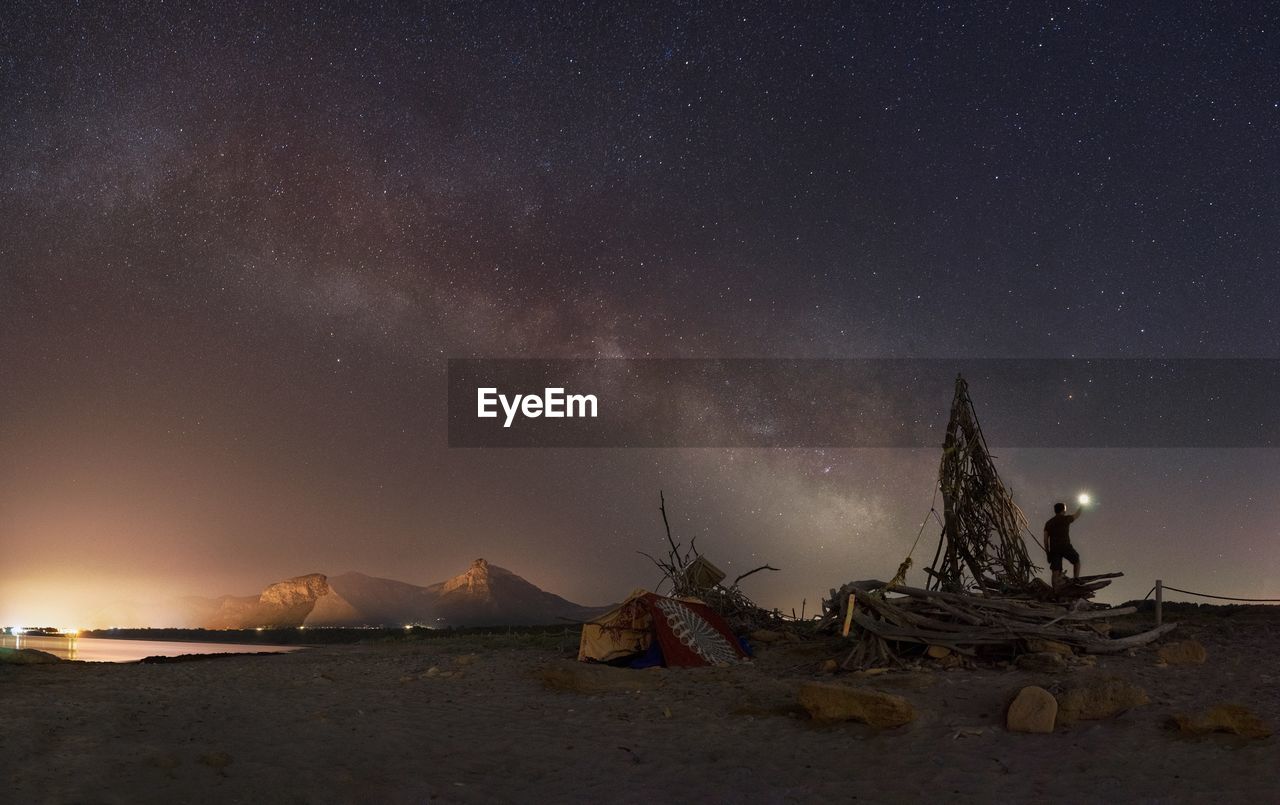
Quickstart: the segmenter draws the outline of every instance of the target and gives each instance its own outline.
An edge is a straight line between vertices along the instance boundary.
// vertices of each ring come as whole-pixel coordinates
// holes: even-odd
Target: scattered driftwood
[[[922,655],[932,646],[972,658],[984,653],[1008,659],[1026,650],[1029,640],[1051,640],[1086,654],[1114,653],[1150,643],[1175,627],[1171,623],[1139,634],[1121,638],[1107,637],[1095,622],[1136,612],[1135,607],[1091,608],[1083,602],[1073,605],[1042,602],[1030,599],[951,592],[899,586],[873,580],[849,583],[831,592],[831,598],[824,602],[826,626],[851,622],[849,636],[855,643],[844,663],[845,669],[900,664],[913,655]]]
[[[639,552],[655,564],[664,574],[658,588],[668,585],[672,596],[696,598],[704,602],[725,619],[735,630],[748,631],[766,627],[776,628],[785,619],[781,612],[766,610],[755,604],[738,586],[743,579],[762,571],[776,571],[780,569],[766,564],[740,574],[728,587],[721,583],[726,576],[696,549],[696,537],[691,539],[687,549],[673,537],[663,495],[660,490],[660,511],[669,548],[665,558],[660,559],[642,551]]]

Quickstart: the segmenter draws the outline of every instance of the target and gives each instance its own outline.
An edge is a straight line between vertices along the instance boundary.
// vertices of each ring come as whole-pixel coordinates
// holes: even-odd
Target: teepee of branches
[[[979,591],[983,593],[1030,592],[1034,587],[1038,568],[1030,560],[1026,545],[1028,537],[1034,542],[1027,519],[1001,481],[981,430],[966,381],[958,375],[947,429],[939,474],[939,487],[943,500],[943,529],[932,566],[928,569],[929,589],[953,592]]]

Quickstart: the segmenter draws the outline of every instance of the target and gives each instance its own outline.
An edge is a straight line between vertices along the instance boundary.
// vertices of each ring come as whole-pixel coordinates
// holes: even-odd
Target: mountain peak
[[[264,604],[280,606],[291,606],[313,602],[330,591],[326,575],[319,573],[310,573],[270,585],[261,593],[259,601]]]
[[[485,598],[492,597],[493,593],[491,583],[493,569],[484,558],[479,558],[473,561],[469,569],[463,573],[450,579],[443,584],[443,593],[464,593],[468,595]]]

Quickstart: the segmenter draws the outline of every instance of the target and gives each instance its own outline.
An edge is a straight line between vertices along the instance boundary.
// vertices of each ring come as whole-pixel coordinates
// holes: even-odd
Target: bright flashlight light
[[[1091,500],[1090,495],[1086,493],[1083,493],[1078,496],[1078,501],[1080,505],[1088,505]]]

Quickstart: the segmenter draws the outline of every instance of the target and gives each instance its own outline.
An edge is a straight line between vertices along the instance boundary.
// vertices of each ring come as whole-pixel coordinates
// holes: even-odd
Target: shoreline
[[[1168,727],[1170,718],[1234,699],[1273,726],[1280,723],[1280,673],[1269,672],[1280,610],[1254,607],[1250,612],[1186,617],[1167,641],[1199,640],[1209,655],[1202,665],[1161,666],[1157,645],[1054,674],[999,667],[947,670],[939,665],[873,674],[824,674],[816,669],[844,646],[838,639],[762,645],[754,662],[731,668],[635,670],[577,664],[557,634],[509,634],[319,646],[269,660],[236,654],[221,662],[73,663],[0,669],[0,692],[6,703],[5,778],[13,796],[50,800],[163,801],[290,800],[317,802],[472,802],[529,800],[787,802],[942,798],[978,803],[996,798],[1076,802],[1265,798],[1280,788],[1280,771],[1274,764],[1276,737],[1253,741],[1230,735],[1186,736]],[[1054,688],[1116,676],[1144,689],[1151,701],[1110,718],[1075,723],[1043,736],[1009,732],[1002,719],[1010,698],[1026,684]],[[814,681],[885,691],[909,701],[918,717],[905,726],[882,730],[858,723],[817,724],[798,706],[798,688]],[[570,679],[569,689],[552,689],[548,674]]]

